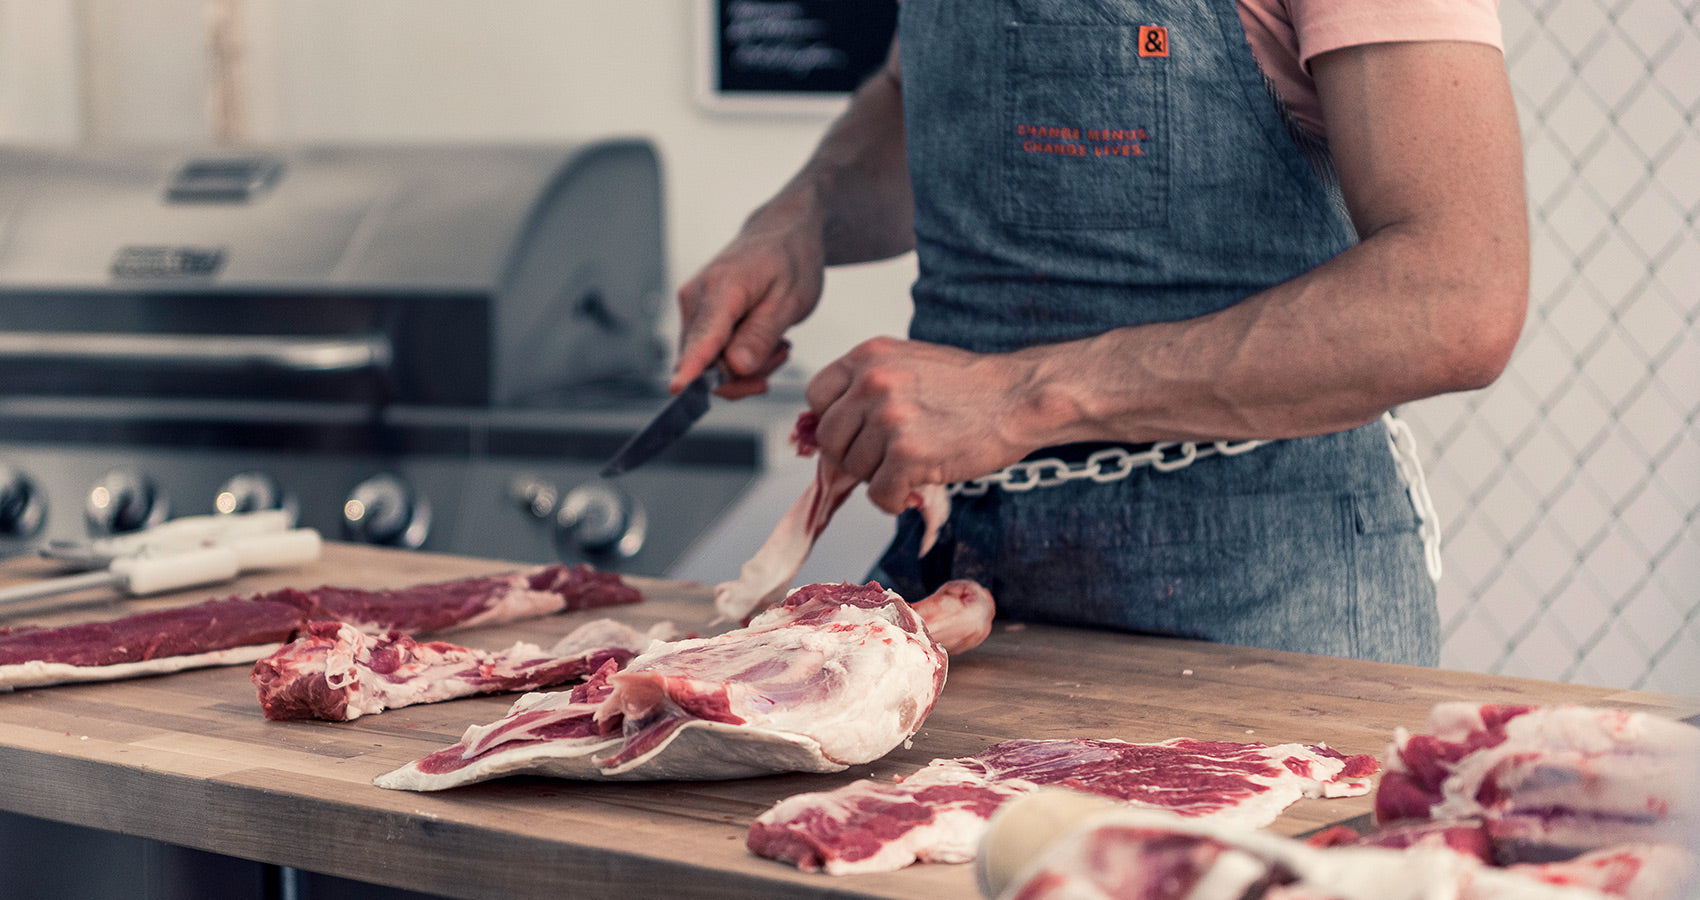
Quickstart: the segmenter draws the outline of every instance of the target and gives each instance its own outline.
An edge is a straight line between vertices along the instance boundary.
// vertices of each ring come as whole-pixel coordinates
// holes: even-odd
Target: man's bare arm
[[[733,241],[679,290],[683,337],[671,387],[676,391],[723,355],[734,374],[742,377],[721,392],[732,397],[764,390],[765,376],[783,360],[783,333],[812,312],[820,297],[824,266],[889,258],[914,249],[913,202],[907,171],[899,58],[895,40],[886,64],[859,89],[798,173],[770,200],[751,214]]]
[[[907,167],[900,57],[894,40],[886,64],[857,91],[844,115],[832,125],[814,155],[782,194],[798,189],[815,194],[824,218],[823,229],[827,266],[892,258],[915,248],[913,195]]]
[[[1089,350],[1105,371],[1124,370],[1132,388],[1104,405],[1078,384],[1083,408],[1079,424],[1095,431],[1095,422],[1140,438],[1239,438],[1313,435],[1363,424],[1393,405],[1437,394],[1486,386],[1504,370],[1524,323],[1528,286],[1528,231],[1517,121],[1499,52],[1485,45],[1461,43],[1399,43],[1347,48],[1312,61],[1344,193],[1361,243],[1317,269],[1213,316],[1108,336]]]

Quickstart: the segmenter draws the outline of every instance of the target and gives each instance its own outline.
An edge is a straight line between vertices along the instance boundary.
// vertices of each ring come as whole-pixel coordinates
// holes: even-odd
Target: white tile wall
[[[1659,0],[1502,0],[1507,57],[1523,125],[1533,238],[1531,311],[1525,335],[1505,377],[1486,391],[1413,403],[1403,411],[1428,448],[1431,489],[1444,520],[1447,575],[1443,578],[1444,666],[1688,694],[1700,693],[1700,362],[1700,126],[1700,33],[1696,4]]]

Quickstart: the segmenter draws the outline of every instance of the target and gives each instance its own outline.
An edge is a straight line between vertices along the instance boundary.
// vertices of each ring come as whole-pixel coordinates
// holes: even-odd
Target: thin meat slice
[[[747,623],[755,614],[779,601],[789,588],[806,561],[816,540],[829,524],[832,516],[860,482],[822,461],[818,464],[815,478],[787,511],[756,553],[741,565],[737,579],[717,584],[714,593],[715,608],[721,619]]]
[[[469,727],[459,742],[374,779],[375,785],[389,789],[432,790],[519,773],[548,774],[563,777],[583,777],[581,773],[593,771],[592,755],[621,745],[619,726],[597,722],[596,712],[613,689],[607,679],[619,669],[611,659],[586,681],[564,692],[526,694],[515,702],[505,717],[491,724]]]
[[[256,664],[251,675],[265,717],[276,720],[315,718],[343,722],[384,710],[481,694],[539,689],[581,680],[610,660],[621,666],[655,641],[672,638],[676,630],[667,622],[644,633],[611,619],[598,619],[580,626],[548,650],[523,641],[501,651],[483,651],[438,641],[421,642],[394,630],[382,636],[368,634],[347,623],[321,621],[309,623],[306,632]]]
[[[945,682],[946,657],[915,614],[897,595],[870,585],[805,585],[743,627],[717,636],[656,644],[606,679],[610,688],[585,723],[586,708],[553,695],[526,695],[499,722],[470,730],[458,745],[375,779],[379,787],[436,790],[519,772],[596,780],[711,780],[793,771],[831,772],[879,758],[914,734],[931,710]],[[538,741],[529,722],[571,720],[570,739]]]
[[[1413,735],[1400,728],[1386,754],[1387,771],[1376,793],[1375,812],[1379,824],[1405,820],[1482,820],[1502,861],[1545,861],[1615,844],[1677,841],[1700,832],[1700,796],[1690,787],[1700,782],[1700,728],[1643,713],[1575,706],[1541,707],[1438,703],[1429,714],[1426,733]]]
[[[965,862],[972,858],[991,815],[1007,801],[1044,786],[1061,786],[1138,806],[1167,809],[1187,816],[1259,827],[1273,821],[1287,806],[1304,796],[1350,796],[1366,794],[1378,764],[1368,755],[1345,757],[1323,746],[1244,744],[1178,738],[1152,745],[1095,739],[1015,740],[996,744],[978,756],[938,760],[896,784],[861,780],[834,791],[796,795],[775,805],[752,822],[746,844],[755,855],[789,862],[805,870],[842,874],[895,870],[915,862]]]
[[[785,514],[756,553],[740,567],[738,578],[716,585],[714,600],[717,612],[725,620],[747,623],[754,614],[780,601],[804,565],[817,539],[828,527],[832,517],[861,481],[822,460],[818,463],[815,478]],[[930,550],[951,506],[943,485],[926,486],[911,497],[911,506],[919,508],[927,526],[920,553]],[[791,439],[800,456],[812,456],[819,450],[815,436],[816,416],[806,411],[797,420]]]
[[[287,589],[139,613],[114,620],[49,628],[0,628],[0,690],[76,682],[113,680],[208,666],[250,663],[269,655],[313,620],[343,621],[372,633],[420,634],[513,621],[558,612],[640,601],[642,595],[614,574],[583,566],[550,565],[512,574],[474,577],[397,589],[371,590],[324,586],[309,590]]]

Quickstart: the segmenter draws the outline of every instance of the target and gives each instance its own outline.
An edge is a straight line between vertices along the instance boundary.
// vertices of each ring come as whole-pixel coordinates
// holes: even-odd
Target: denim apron
[[[1122,326],[1198,317],[1314,268],[1356,241],[1324,157],[1302,151],[1255,63],[1231,0],[903,0],[900,27],[907,147],[915,198],[918,265],[910,337],[987,353],[1074,339]],[[1299,651],[1432,665],[1438,657],[1438,614],[1412,502],[1393,460],[1386,425],[1377,424],[1313,438],[1275,441],[1243,454],[1208,457],[1173,472],[1142,468],[1124,480],[958,496],[937,547],[920,559],[918,515],[908,512],[872,576],[914,600],[952,578],[973,578],[989,588],[1008,619],[1090,626]],[[1068,457],[1094,448],[1063,447],[1035,455]]]

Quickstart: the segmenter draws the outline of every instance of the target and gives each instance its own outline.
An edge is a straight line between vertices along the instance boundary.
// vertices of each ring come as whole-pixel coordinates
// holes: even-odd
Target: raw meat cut
[[[967,579],[958,579],[947,582],[931,595],[911,606],[926,624],[930,635],[953,657],[979,646],[990,634],[995,612],[995,603],[989,591],[978,583]]]
[[[1436,846],[1419,844],[1403,849],[1355,846],[1323,849],[1263,831],[1159,811],[1084,805],[1088,798],[1048,791],[1035,793],[1007,806],[990,825],[978,867],[982,891],[993,900],[1047,900],[1051,898],[1137,900],[1463,900],[1680,900],[1694,873],[1694,859],[1675,845],[1630,845],[1563,863],[1495,868],[1471,856]]]
[[[738,578],[716,585],[714,602],[721,619],[747,623],[753,615],[779,601],[808,558],[814,544],[830,523],[832,516],[861,481],[822,460],[818,463],[815,478],[782,518],[756,553],[740,567]],[[932,546],[951,506],[943,485],[929,485],[910,497],[911,506],[919,508],[927,527],[920,551],[924,555]],[[816,417],[808,411],[800,415],[791,438],[800,456],[811,456],[819,450],[815,437]]]
[[[550,565],[512,574],[483,576],[398,589],[370,590],[324,586],[308,590],[287,589],[135,614],[115,620],[50,628],[0,628],[0,690],[74,682],[111,680],[208,666],[251,663],[270,654],[313,620],[345,621],[369,632],[429,633],[513,621],[564,611],[639,601],[642,595],[614,574],[582,566]]]
[[[1495,861],[1492,842],[1483,824],[1478,820],[1459,821],[1407,821],[1375,828],[1364,834],[1343,826],[1335,826],[1307,838],[1307,844],[1317,847],[1352,846],[1397,849],[1419,846],[1443,848],[1468,855],[1490,865]]]
[[[1673,844],[1630,844],[1594,850],[1568,860],[1543,863],[1518,863],[1506,867],[1506,871],[1545,884],[1593,889],[1604,896],[1628,898],[1632,900],[1677,900],[1694,897],[1693,889],[1700,888],[1700,867],[1692,854]]]
[[[792,771],[830,772],[877,759],[913,735],[930,712],[946,678],[946,658],[913,611],[897,595],[870,585],[805,585],[743,627],[717,636],[654,645],[619,671],[606,675],[607,693],[529,694],[519,699],[501,721],[470,729],[458,744],[374,779],[380,787],[432,791],[520,772],[592,780],[710,780]]]
[[[401,790],[436,790],[521,772],[578,777],[593,767],[586,762],[599,751],[617,749],[623,741],[617,723],[599,722],[595,714],[614,688],[607,681],[620,667],[608,660],[591,678],[565,692],[525,694],[514,703],[505,717],[492,724],[469,727],[459,742],[374,779],[376,786]]]
[[[251,675],[265,717],[276,720],[315,718],[342,722],[389,709],[479,694],[531,690],[579,681],[610,660],[621,666],[657,640],[668,640],[676,635],[672,623],[663,623],[644,633],[611,619],[597,619],[580,626],[548,650],[522,641],[502,651],[486,652],[439,641],[419,642],[395,629],[382,636],[368,634],[345,622],[311,621],[304,633],[255,665]]]
[[[1015,740],[999,743],[977,756],[939,760],[894,784],[862,780],[833,791],[796,795],[775,805],[751,823],[746,845],[757,855],[792,863],[805,870],[841,874],[897,870],[913,862],[964,862],[972,859],[990,816],[1007,801],[1047,785],[1057,785],[1138,806],[1163,808],[1197,818],[1263,826],[1300,797],[1366,795],[1378,763],[1368,755],[1345,757],[1325,747],[1204,741],[1179,738],[1153,744],[1091,739]]]
[[[1700,797],[1680,787],[1700,784],[1700,728],[1642,713],[1574,706],[1542,708],[1453,702],[1435,705],[1429,715],[1426,734],[1412,735],[1400,728],[1386,754],[1387,771],[1376,794],[1375,813],[1378,824],[1410,819],[1460,820],[1481,819],[1501,861],[1564,859],[1584,850],[1637,842],[1676,842],[1700,833]]]
[[[1397,732],[1375,800],[1378,827],[1362,837],[1336,827],[1303,842],[1196,819],[1163,820],[1138,811],[1083,809],[1084,797],[1037,794],[1006,806],[987,834],[980,862],[981,883],[988,897],[1039,900],[1054,897],[1177,898],[1239,900],[1685,900],[1700,892],[1700,860],[1681,842],[1693,840],[1699,823],[1693,787],[1700,782],[1700,729],[1641,713],[1579,707],[1550,708],[1444,703],[1432,708],[1425,735]]]

